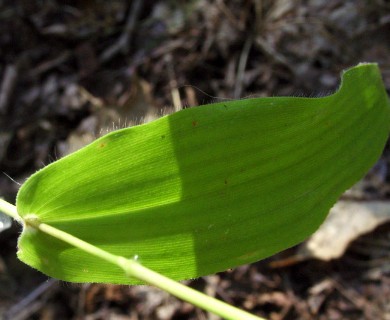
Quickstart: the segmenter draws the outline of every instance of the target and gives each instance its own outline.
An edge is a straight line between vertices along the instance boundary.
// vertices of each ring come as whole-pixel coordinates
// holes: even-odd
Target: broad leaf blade
[[[143,265],[175,279],[193,278],[259,260],[298,243],[307,237],[318,228],[341,193],[361,178],[380,156],[389,133],[390,107],[377,66],[373,64],[362,64],[344,73],[341,88],[333,95],[322,98],[263,98],[225,102],[184,110],[141,126],[129,128],[110,133],[77,152],[50,165],[33,175],[22,187],[17,198],[17,210],[22,217],[30,213],[36,214],[42,221],[113,253],[129,258],[138,256]],[[119,269],[45,235],[26,228],[20,237],[18,257],[24,262],[53,277],[76,282],[138,283],[135,279],[129,279]]]

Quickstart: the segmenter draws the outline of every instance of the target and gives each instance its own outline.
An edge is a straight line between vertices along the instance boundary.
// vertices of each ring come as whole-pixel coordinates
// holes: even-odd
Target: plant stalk
[[[0,212],[2,212],[7,215],[11,217],[15,220],[19,222],[22,222],[22,220],[20,216],[18,214],[15,206],[0,198]]]
[[[254,320],[266,320],[234,307],[217,299],[208,296],[160,274],[142,265],[138,262],[134,260],[130,260],[120,256],[114,255],[67,233],[39,221],[38,217],[34,215],[28,215],[22,219],[18,214],[15,206],[1,199],[0,200],[0,210],[11,217],[20,222],[24,222],[26,226],[32,227],[53,237],[63,241],[88,253],[120,267],[128,276],[133,277],[166,291],[177,297],[201,308],[227,319],[235,320],[239,319]]]

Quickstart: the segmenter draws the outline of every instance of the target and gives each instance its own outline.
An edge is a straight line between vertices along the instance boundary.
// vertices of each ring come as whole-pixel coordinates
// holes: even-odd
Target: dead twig
[[[8,109],[8,106],[12,97],[16,84],[18,77],[18,66],[14,64],[11,64],[6,66],[3,77],[3,80],[1,84],[0,93],[0,114],[6,114]]]
[[[334,286],[336,290],[358,310],[364,314],[364,319],[374,319],[377,317],[373,315],[381,314],[380,310],[379,310],[366,299],[362,294],[357,291],[350,285],[346,286],[339,280],[334,280]]]
[[[139,0],[135,0],[129,12],[128,18],[123,32],[116,42],[102,53],[100,57],[100,62],[103,63],[108,61],[114,57],[117,54],[121,52],[126,53],[129,51],[129,47],[130,43],[137,19],[141,10],[143,1]]]
[[[54,279],[50,279],[43,283],[36,288],[20,301],[9,309],[4,315],[5,320],[10,319],[8,320],[14,319],[13,320],[17,319],[21,320],[30,318],[31,315],[37,311],[44,305],[44,301],[37,301],[38,298],[56,284],[58,281]]]
[[[223,0],[217,0],[216,5],[217,3],[217,6],[225,16],[230,23],[236,28],[241,31],[244,31],[245,29],[244,23],[236,18],[228,7],[224,2]]]
[[[252,37],[248,37],[245,42],[240,56],[238,66],[234,92],[234,98],[236,99],[240,98],[241,95],[243,90],[244,84],[244,76],[247,63],[249,54],[250,51],[253,43],[253,39]]]
[[[293,71],[287,59],[281,54],[275,50],[272,46],[267,43],[267,41],[260,37],[257,37],[255,41],[256,44],[268,58],[270,58],[274,63],[282,65],[288,69],[289,70]]]
[[[172,100],[174,107],[175,112],[180,111],[182,108],[180,93],[178,89],[178,85],[175,74],[172,61],[173,59],[171,54],[170,53],[165,56],[165,60],[167,65],[169,80],[169,88],[170,86]]]
[[[43,62],[33,69],[27,74],[27,78],[34,78],[40,75],[53,69],[67,61],[72,55],[70,51],[65,51],[58,56],[51,60]]]

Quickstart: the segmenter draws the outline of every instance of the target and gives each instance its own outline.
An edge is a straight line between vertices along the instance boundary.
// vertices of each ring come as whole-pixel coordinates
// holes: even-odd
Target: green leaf
[[[341,88],[333,95],[321,98],[303,98],[287,97],[250,99],[217,103],[184,110],[144,125],[115,131],[99,139],[82,149],[50,165],[31,176],[21,188],[17,198],[17,208],[21,217],[34,213],[43,222],[73,235],[114,254],[129,258],[136,257],[145,266],[175,279],[182,279],[198,277],[262,259],[301,242],[318,228],[341,193],[361,178],[377,160],[383,149],[389,133],[390,105],[376,64],[361,64],[343,73]],[[120,269],[26,226],[19,240],[19,258],[31,266],[53,277],[68,281],[79,282],[139,283],[134,279],[127,278]]]

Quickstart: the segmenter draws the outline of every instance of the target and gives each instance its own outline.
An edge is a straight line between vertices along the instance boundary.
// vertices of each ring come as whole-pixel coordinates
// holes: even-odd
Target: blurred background
[[[30,174],[111,130],[146,122],[184,108],[226,99],[283,95],[306,96],[324,96],[338,88],[340,71],[361,62],[379,62],[386,88],[390,91],[390,0],[241,0],[141,1],[104,0],[57,1],[0,0],[0,195],[13,204],[19,186]],[[344,195],[321,230],[305,243],[266,260],[222,273],[186,282],[190,286],[261,316],[271,319],[390,319],[390,175],[388,171],[390,155],[387,147],[382,157],[367,177]],[[24,265],[16,259],[16,242],[21,227],[14,225],[0,234],[0,317],[7,319],[114,319],[118,320],[153,319],[219,319],[214,316],[178,300],[159,290],[144,286],[131,287],[93,284],[80,285],[55,281]]]

